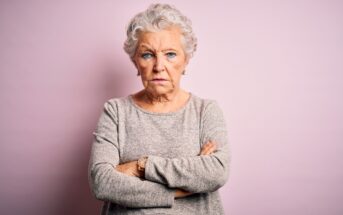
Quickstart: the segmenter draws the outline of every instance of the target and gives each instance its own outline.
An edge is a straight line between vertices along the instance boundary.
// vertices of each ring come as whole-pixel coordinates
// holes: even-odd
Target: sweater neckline
[[[193,97],[193,95],[190,91],[189,93],[189,97],[187,101],[182,107],[175,111],[167,112],[164,113],[160,112],[155,112],[147,110],[141,107],[137,104],[135,102],[132,97],[134,96],[131,94],[128,96],[130,104],[137,109],[142,112],[147,113],[145,114],[158,115],[176,115],[183,112],[190,104]]]

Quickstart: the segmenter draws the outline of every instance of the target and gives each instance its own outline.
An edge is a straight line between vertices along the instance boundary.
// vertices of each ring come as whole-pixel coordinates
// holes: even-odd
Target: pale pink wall
[[[229,1],[168,1],[175,5],[192,19],[199,39],[199,48],[187,70],[182,83],[184,88],[203,97],[217,99],[225,112],[232,146],[232,169],[229,181],[221,190],[226,213],[233,215],[334,215],[343,214],[343,155],[343,94],[343,2],[330,0],[258,1],[251,0]],[[141,89],[141,85],[135,70],[122,48],[125,35],[125,25],[134,14],[146,8],[151,1],[97,1],[85,0],[52,1],[0,1],[0,118],[1,143],[0,154],[1,173],[0,178],[0,214],[98,214],[101,204],[90,195],[87,179],[87,168],[93,131],[104,101],[112,97],[123,96]]]

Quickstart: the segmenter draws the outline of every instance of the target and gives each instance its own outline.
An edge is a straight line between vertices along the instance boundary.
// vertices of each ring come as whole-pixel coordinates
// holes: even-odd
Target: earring
[[[185,75],[185,70],[181,73],[184,75]]]
[[[138,70],[137,72],[137,76],[140,76],[140,74]]]

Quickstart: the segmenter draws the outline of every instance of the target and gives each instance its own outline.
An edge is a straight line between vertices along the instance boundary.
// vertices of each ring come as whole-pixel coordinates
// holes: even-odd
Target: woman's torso
[[[169,113],[157,113],[146,110],[138,106],[134,101],[131,96],[116,99],[116,103],[118,108],[118,136],[120,163],[136,160],[145,155],[151,155],[160,156],[166,158],[173,158],[195,156],[199,154],[202,145],[201,124],[201,114],[207,100],[202,99],[192,94],[187,103],[177,111]],[[199,215],[204,214],[223,214],[219,193],[216,191],[211,193],[195,194],[185,198],[176,199],[172,208],[159,208],[141,209],[127,208],[111,203],[105,203],[103,210],[104,214],[183,214],[188,215],[195,214]]]

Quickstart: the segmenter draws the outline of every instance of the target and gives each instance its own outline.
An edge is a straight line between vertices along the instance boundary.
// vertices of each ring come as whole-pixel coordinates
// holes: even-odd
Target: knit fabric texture
[[[146,110],[136,104],[131,95],[123,97],[109,99],[105,102],[93,135],[93,140],[88,170],[88,180],[94,197],[104,202],[101,214],[130,215],[136,214],[211,215],[220,215],[224,214],[223,206],[218,189],[224,185],[228,180],[231,155],[229,144],[227,128],[223,112],[216,101],[212,99],[204,99],[190,92],[190,96],[186,104],[175,112],[159,113]],[[116,170],[115,167],[119,164],[139,159],[143,156],[148,156],[145,169],[145,179],[126,175]],[[199,155],[202,146],[210,140],[215,141],[218,149],[210,155]],[[175,198],[175,191],[179,188],[195,194],[181,198]]]

